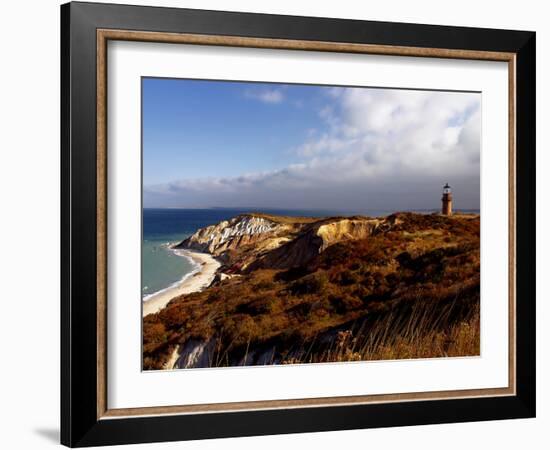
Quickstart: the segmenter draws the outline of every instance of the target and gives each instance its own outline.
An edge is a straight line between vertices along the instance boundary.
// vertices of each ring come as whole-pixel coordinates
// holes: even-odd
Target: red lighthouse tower
[[[452,192],[450,187],[448,183],[447,182],[443,188],[442,203],[442,214],[447,216],[451,216],[452,214]]]

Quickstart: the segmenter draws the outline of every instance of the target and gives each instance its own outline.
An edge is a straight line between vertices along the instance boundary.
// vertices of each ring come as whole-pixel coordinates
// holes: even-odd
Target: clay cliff
[[[257,243],[261,241],[272,237],[282,231],[281,226],[273,221],[251,215],[240,215],[230,220],[226,220],[214,225],[209,226],[200,229],[175,247],[180,248],[186,248],[210,253],[216,256],[220,256],[229,250],[240,248],[247,245]]]
[[[201,229],[177,245],[176,248],[185,248],[213,254],[226,264],[222,271],[233,273],[247,272],[261,268],[283,269],[303,265],[332,245],[344,240],[352,240],[365,239],[377,232],[390,229],[396,222],[396,216],[384,218],[373,218],[357,216],[351,217],[315,218],[300,218],[272,216],[263,214],[245,214]]]

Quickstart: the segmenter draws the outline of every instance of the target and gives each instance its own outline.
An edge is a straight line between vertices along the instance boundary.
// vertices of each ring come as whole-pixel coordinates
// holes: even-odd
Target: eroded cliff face
[[[379,219],[357,218],[359,219],[344,219],[332,221],[328,223],[320,225],[317,229],[316,234],[322,241],[319,252],[334,244],[343,240],[351,240],[364,239],[372,235],[381,224],[390,225],[386,219],[381,220]]]
[[[312,259],[332,245],[342,241],[365,239],[382,228],[389,229],[393,222],[387,219],[381,219],[362,217],[352,218],[333,218],[320,220],[306,227],[298,234],[270,252],[258,256],[248,267],[248,271],[264,268],[277,269],[285,269],[306,264]]]
[[[261,268],[283,269],[303,265],[330,246],[341,241],[364,239],[381,229],[388,230],[396,221],[390,217],[382,219],[356,216],[348,218],[336,217],[304,220],[303,219],[287,217],[283,220],[247,214],[238,216],[228,221],[224,221],[201,229],[179,244],[177,248],[187,248],[212,254],[220,258],[226,265],[225,270],[229,272],[247,272]]]
[[[228,221],[223,221],[217,224],[200,229],[175,247],[180,248],[187,248],[209,253],[218,256],[229,250],[236,249],[265,239],[276,233],[278,228],[278,224],[260,217],[256,217],[251,215],[240,215]]]

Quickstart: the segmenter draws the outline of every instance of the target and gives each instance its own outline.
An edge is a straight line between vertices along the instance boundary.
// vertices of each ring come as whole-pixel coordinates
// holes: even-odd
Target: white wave
[[[161,293],[169,290],[182,284],[188,279],[193,276],[197,273],[201,271],[201,265],[194,260],[188,255],[184,253],[184,251],[176,249],[172,249],[168,247],[170,251],[180,257],[187,259],[193,268],[189,273],[184,274],[182,278],[174,283],[173,283],[167,287],[146,295],[147,296],[142,297],[142,301],[146,301],[155,296]]]

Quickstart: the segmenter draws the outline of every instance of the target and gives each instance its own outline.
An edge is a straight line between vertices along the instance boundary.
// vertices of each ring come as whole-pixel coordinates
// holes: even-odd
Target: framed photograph
[[[535,417],[535,32],[83,3],[71,3],[61,6],[62,340],[62,444],[84,446]]]

